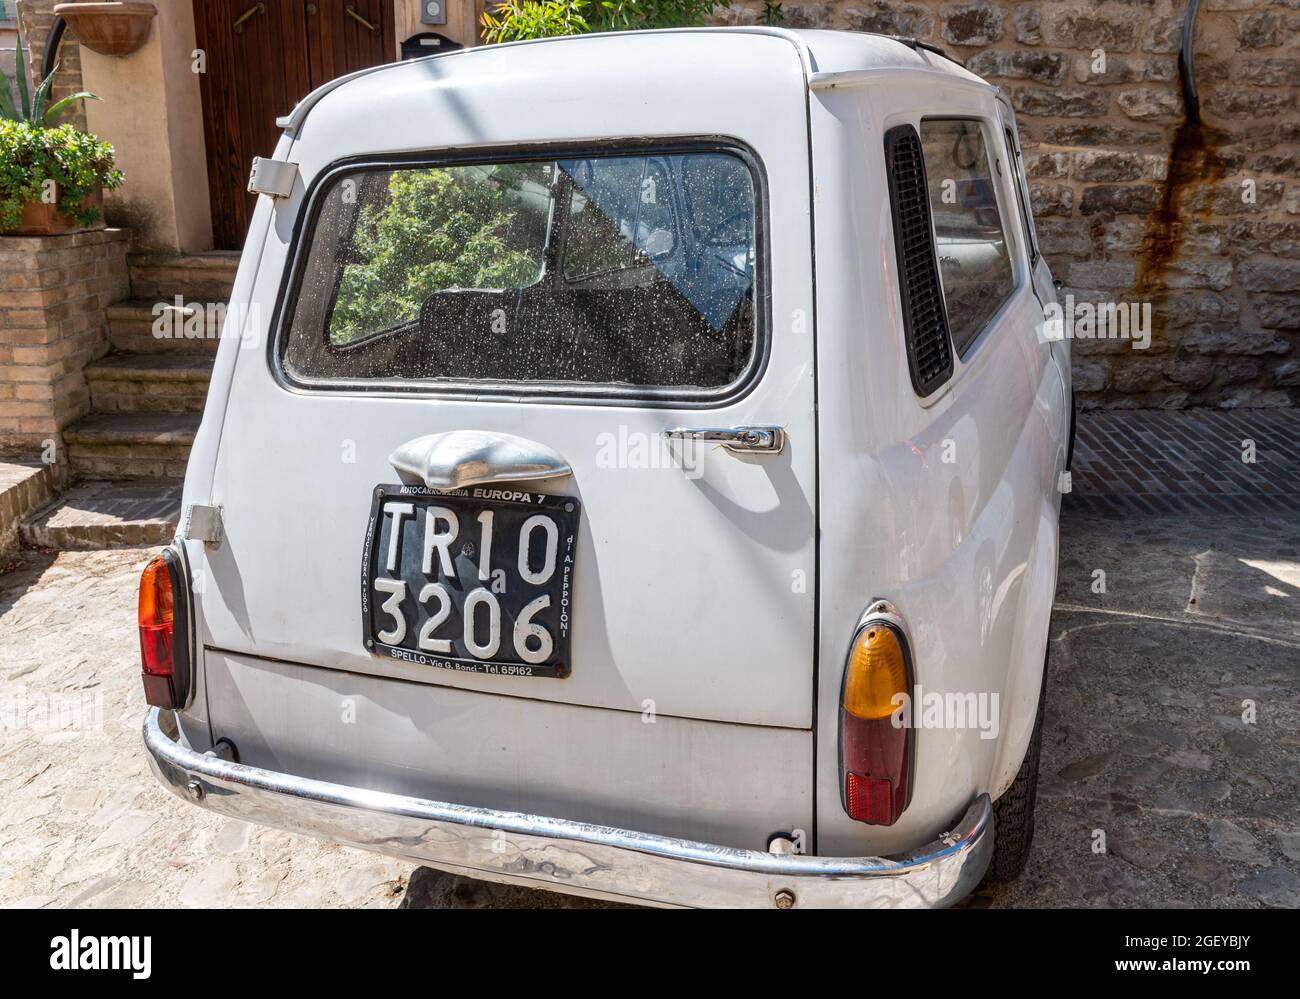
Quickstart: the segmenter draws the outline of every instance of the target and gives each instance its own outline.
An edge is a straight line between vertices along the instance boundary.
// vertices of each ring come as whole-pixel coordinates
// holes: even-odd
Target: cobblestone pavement
[[[134,614],[136,586],[147,548],[92,552],[26,553],[0,576],[0,905],[116,907],[235,906],[395,906],[403,893],[410,866],[385,858],[231,820],[186,805],[160,789],[149,770],[141,744],[140,725],[146,709],[138,677],[138,643]]]
[[[971,904],[1105,906],[1300,907],[1300,522],[1292,515],[1255,513],[1249,516],[1172,515],[1163,517],[1066,515],[1062,531],[1062,557],[1049,653],[1048,703],[1041,763],[1035,846],[1028,869],[1013,886]]]
[[[1300,516],[1300,414],[1293,410],[1251,410],[1226,412],[1105,411],[1079,414],[1072,491],[1065,503],[1070,511],[1112,514],[1195,512],[1223,515],[1238,513],[1244,505],[1254,510],[1269,509]]]
[[[1244,428],[1226,419],[1173,425],[1180,438],[1125,414],[1081,418],[1079,471],[1063,517],[1060,576],[1049,653],[1049,688],[1034,850],[1026,873],[1011,887],[973,897],[969,906],[1300,906],[1300,518],[1252,487],[1251,473],[1233,467],[1231,443]],[[138,679],[133,596],[145,549],[59,554],[28,553],[0,582],[0,905],[155,906],[159,905],[485,907],[597,904],[447,877],[367,854],[222,819],[184,804],[157,788],[144,760],[138,729],[144,710]],[[1295,422],[1248,414],[1260,461],[1275,483],[1298,492]],[[1124,439],[1195,472],[1187,476],[1100,476],[1100,454]],[[48,713],[79,708],[87,714],[80,729],[51,722]],[[1202,502],[1209,481],[1230,499],[1223,511]],[[1142,498],[1153,495],[1170,505],[1160,514]]]

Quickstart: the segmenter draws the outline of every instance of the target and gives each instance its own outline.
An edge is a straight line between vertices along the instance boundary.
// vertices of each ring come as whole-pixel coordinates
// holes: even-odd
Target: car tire
[[[1034,728],[1025,757],[1012,784],[993,804],[994,831],[994,850],[988,869],[980,885],[981,889],[1010,883],[1020,876],[1027,864],[1034,833],[1034,819],[1046,691],[1046,663]]]
[[[1067,454],[1066,458],[1065,467],[1066,471],[1072,471],[1072,465],[1076,439],[1077,401],[1072,391],[1070,399],[1070,416],[1068,434]]]

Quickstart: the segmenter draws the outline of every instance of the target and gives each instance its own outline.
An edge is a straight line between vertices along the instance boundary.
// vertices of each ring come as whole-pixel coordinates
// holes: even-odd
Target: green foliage
[[[695,26],[701,25],[716,7],[729,7],[731,0],[504,0],[482,16],[485,40],[492,43],[595,32]]]
[[[582,12],[589,5],[581,0],[506,0],[491,11],[485,11],[482,17],[485,41],[492,43],[585,33],[592,30]]]
[[[22,205],[26,202],[41,202],[47,193],[47,180],[57,184],[59,211],[82,226],[93,225],[99,217],[98,208],[82,206],[81,202],[98,188],[112,189],[122,184],[123,174],[114,168],[114,151],[112,146],[67,124],[52,128],[43,128],[26,121],[0,120],[0,233],[12,230],[20,224]]]
[[[24,53],[24,39],[19,31],[15,51],[15,74],[19,100],[15,102],[7,77],[0,73],[0,120],[23,121],[37,127],[53,124],[62,113],[79,100],[89,99],[100,100],[95,94],[83,91],[61,99],[51,106],[46,106],[59,67],[58,63],[39,85],[34,94],[29,94]]]
[[[396,170],[388,179],[386,204],[363,207],[352,240],[351,262],[345,267],[329,329],[331,341],[342,343],[407,322],[418,316],[425,299],[434,291],[453,288],[479,289],[520,287],[535,280],[541,268],[540,245],[531,249],[516,230],[519,213],[517,204],[508,199],[507,186],[453,169]]]

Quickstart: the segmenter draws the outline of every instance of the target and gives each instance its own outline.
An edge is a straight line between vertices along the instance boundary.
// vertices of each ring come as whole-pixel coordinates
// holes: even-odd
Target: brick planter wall
[[[126,256],[128,233],[124,230],[103,230],[62,236],[25,238],[0,236],[0,451],[35,459],[40,457],[45,443],[89,409],[89,391],[82,371],[87,362],[105,353],[108,346],[107,305],[129,296]]]
[[[1289,406],[1300,398],[1300,0],[1203,0],[1196,26],[1195,66],[1204,125],[1185,125],[1177,62],[1186,0],[1040,0],[1031,3],[839,0],[825,3],[784,3],[785,26],[846,29],[910,36],[936,44],[1008,93],[1017,111],[1043,249],[1055,275],[1079,301],[1151,302],[1154,316],[1151,349],[1134,352],[1126,342],[1075,340],[1074,384],[1083,407]],[[761,15],[762,3],[742,0],[734,8],[714,12],[719,23],[754,23]],[[1106,69],[1098,73],[1094,60],[1104,52]]]

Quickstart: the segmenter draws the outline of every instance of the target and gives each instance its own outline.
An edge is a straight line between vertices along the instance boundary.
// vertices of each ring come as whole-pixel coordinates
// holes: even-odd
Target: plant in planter
[[[83,91],[46,106],[57,67],[29,94],[21,35],[15,51],[18,103],[14,99],[7,79],[0,74],[0,233],[28,235],[62,233],[93,226],[101,217],[102,190],[120,186],[123,176],[114,166],[113,147],[68,124],[51,127],[58,117],[78,100],[99,98]]]
[[[113,168],[113,147],[68,124],[46,129],[24,121],[0,120],[0,233],[26,235],[62,233],[91,227],[101,219],[101,191],[119,186],[123,178],[121,172]]]

